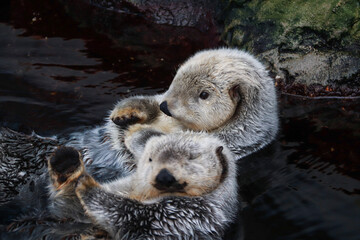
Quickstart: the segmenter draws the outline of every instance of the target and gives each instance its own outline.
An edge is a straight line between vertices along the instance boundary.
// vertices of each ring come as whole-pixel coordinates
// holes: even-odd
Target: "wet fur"
[[[148,139],[147,149],[143,149],[143,153],[158,153],[161,148],[165,151],[158,156],[162,158],[182,156],[191,159],[199,158],[202,153],[198,151],[203,148],[203,153],[212,152],[212,158],[217,159],[218,163],[219,173],[216,186],[199,193],[162,194],[157,191],[149,189],[149,185],[139,185],[135,182],[144,182],[144,177],[135,173],[127,177],[106,183],[100,184],[91,175],[92,168],[88,168],[89,173],[85,172],[83,163],[74,165],[79,167],[75,169],[71,167],[60,172],[51,168],[51,160],[49,166],[49,174],[42,174],[36,181],[36,185],[48,184],[48,194],[45,190],[37,194],[29,192],[28,197],[36,201],[30,205],[36,209],[14,221],[3,234],[5,239],[10,239],[14,237],[26,239],[58,239],[62,238],[71,239],[77,239],[81,236],[85,236],[91,239],[107,239],[111,236],[116,239],[220,239],[226,227],[233,219],[238,206],[235,158],[227,148],[222,149],[224,143],[204,133],[185,133],[179,137],[177,134],[161,136],[150,129],[142,132]],[[140,192],[148,190],[152,194],[146,194],[146,198],[139,196],[139,192],[133,190],[141,186]],[[206,184],[209,179],[204,175],[202,179],[195,179]],[[17,198],[21,201],[27,198],[24,192]],[[148,160],[149,156],[144,154],[140,164]],[[166,163],[165,159],[157,162],[161,165]],[[59,176],[67,176],[67,179],[60,179]],[[43,202],[36,202],[42,196]],[[207,157],[201,161],[209,161]],[[140,137],[138,141],[144,141]],[[39,190],[45,188],[40,186]],[[190,171],[187,176],[191,175]]]
[[[104,229],[115,239],[221,239],[225,229],[234,217],[238,206],[237,198],[236,168],[234,155],[227,149],[223,147],[223,143],[215,138],[203,133],[186,133],[182,136],[170,135],[151,138],[145,147],[143,156],[139,160],[139,166],[145,166],[145,162],[151,157],[155,160],[149,164],[158,164],[160,168],[152,167],[138,168],[133,174],[125,178],[101,185],[85,172],[81,176],[76,184],[69,183],[69,188],[65,191],[60,193],[56,188],[56,183],[52,183],[57,196],[53,200],[58,201],[62,199],[64,195],[72,197],[76,206],[80,202],[86,213],[94,223]],[[146,169],[153,171],[166,167],[167,159],[161,159],[170,153],[155,155],[162,148],[166,151],[174,151],[173,157],[185,156],[187,162],[193,163],[194,159],[188,159],[191,155],[202,159],[201,162],[208,161],[209,157],[214,159],[217,163],[216,167],[220,173],[217,180],[217,184],[207,191],[200,192],[193,197],[185,191],[181,196],[174,193],[163,194],[156,190],[154,196],[147,194],[147,198],[134,198],[133,192],[153,191],[150,184],[142,185],[149,180],[149,173]],[[184,169],[177,168],[178,174],[174,172],[175,176],[184,175],[190,177],[192,173]],[[210,179],[203,175],[203,179],[195,179],[205,185]],[[67,203],[60,209],[67,208],[69,203]],[[210,165],[204,164],[203,168],[207,169]],[[169,161],[184,161],[179,159],[173,159]],[[194,145],[198,145],[199,149],[193,149]],[[74,198],[74,191],[78,198]],[[215,148],[212,146],[220,146]]]
[[[163,94],[149,97],[141,96],[133,97],[120,102],[116,105],[111,115],[112,119],[127,117],[118,114],[122,108],[129,110],[133,109],[133,116],[139,115],[139,119],[145,119],[143,115],[149,115],[150,121],[142,120],[129,126],[129,132],[125,135],[125,139],[129,138],[143,127],[149,127],[165,133],[181,131],[188,129],[198,131],[207,131],[215,134],[226,142],[228,147],[240,158],[245,156],[265,146],[275,138],[278,128],[277,101],[274,82],[269,76],[264,66],[251,55],[238,49],[222,49],[201,51],[190,58],[181,66],[168,90]],[[158,106],[166,101],[166,112],[171,113],[171,118],[162,112]],[[198,97],[203,90],[209,93],[209,98],[204,101]],[[140,113],[139,102],[150,107]]]

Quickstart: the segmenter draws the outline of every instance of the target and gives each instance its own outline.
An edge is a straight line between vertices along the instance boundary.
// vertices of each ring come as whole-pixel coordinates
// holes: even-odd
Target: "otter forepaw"
[[[115,109],[111,114],[110,118],[115,124],[119,126],[124,127],[138,123],[142,123],[146,121],[147,117],[146,113],[145,113],[138,109],[133,107],[127,107],[125,108]]]
[[[59,147],[54,153],[52,157],[50,158],[49,163],[49,169],[50,175],[54,185],[57,190],[70,183],[76,180],[83,174],[84,170],[84,165],[81,159],[81,156],[79,152],[73,148],[69,147]]]
[[[139,123],[148,123],[157,117],[160,111],[157,101],[151,98],[142,98],[135,97],[131,98],[125,99],[118,103],[110,115],[110,119],[117,125],[121,127],[127,127],[134,124]]]

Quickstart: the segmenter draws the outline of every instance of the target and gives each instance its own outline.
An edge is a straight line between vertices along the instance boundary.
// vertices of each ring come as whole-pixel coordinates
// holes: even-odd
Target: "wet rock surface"
[[[223,14],[224,24],[223,37],[228,45],[244,48],[262,58],[264,63],[268,64],[277,80],[281,90],[288,93],[315,96],[329,95],[344,96],[360,96],[360,28],[359,19],[360,5],[357,0],[295,1],[275,0],[275,1],[253,0],[225,1]]]
[[[123,14],[128,14],[142,16],[147,20],[159,24],[186,27],[195,27],[203,31],[207,31],[215,26],[214,15],[215,17],[216,11],[217,1],[205,0],[201,0],[197,1],[193,0],[180,0],[176,1],[168,0],[77,0],[67,4],[71,5],[80,3],[83,4],[87,4],[111,11]],[[63,1],[63,3],[67,3],[67,1]]]

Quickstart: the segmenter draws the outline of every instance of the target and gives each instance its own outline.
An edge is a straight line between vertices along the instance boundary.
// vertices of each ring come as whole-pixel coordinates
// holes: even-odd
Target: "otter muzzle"
[[[175,192],[184,192],[184,189],[187,185],[187,183],[185,182],[181,184],[177,181],[173,175],[165,168],[163,168],[158,174],[156,177],[154,187],[161,191],[166,192],[172,193]]]
[[[160,110],[167,115],[171,117],[172,115],[168,109],[167,102],[168,101],[165,101],[161,103],[160,106]]]
[[[171,186],[177,182],[173,175],[166,169],[162,169],[156,177],[155,182],[156,180],[157,185],[159,185],[166,188]]]

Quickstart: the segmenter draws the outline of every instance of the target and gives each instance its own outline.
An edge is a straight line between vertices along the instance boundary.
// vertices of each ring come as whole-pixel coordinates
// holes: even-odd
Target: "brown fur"
[[[96,180],[89,175],[88,174],[84,174],[79,180],[78,178],[78,183],[75,190],[76,194],[79,198],[81,201],[81,196],[83,192],[87,191],[92,188],[100,187],[100,184],[96,182]]]
[[[146,121],[147,119],[147,115],[143,112],[138,109],[131,107],[127,107],[120,109],[116,109],[111,113],[110,118],[116,120],[114,119],[118,119],[123,120],[128,118],[137,117],[138,119],[138,123],[142,123]]]
[[[50,177],[57,192],[58,191],[63,190],[67,186],[74,181],[75,181],[82,175],[85,170],[83,161],[81,159],[80,162],[81,162],[79,167],[74,171],[68,173],[62,174],[56,173],[56,172],[52,170],[50,162],[50,160],[48,160],[48,168]],[[64,182],[63,179],[66,179]],[[80,152],[79,155],[80,157]]]

